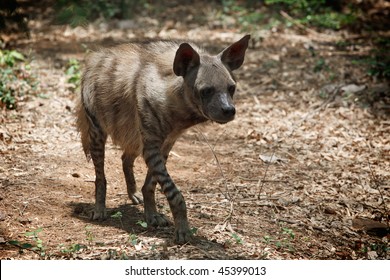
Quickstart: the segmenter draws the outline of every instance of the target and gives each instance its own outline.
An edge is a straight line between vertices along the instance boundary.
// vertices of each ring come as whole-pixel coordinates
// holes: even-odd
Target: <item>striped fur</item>
[[[232,99],[236,82],[231,72],[240,67],[243,62],[249,39],[247,35],[214,57],[198,47],[186,43],[166,42],[157,42],[146,44],[126,44],[94,52],[88,57],[82,78],[81,95],[79,103],[77,124],[81,135],[82,146],[86,155],[91,158],[95,167],[95,196],[96,202],[92,219],[106,219],[105,199],[106,195],[106,180],[104,170],[104,148],[108,135],[123,151],[122,160],[129,198],[136,204],[144,202],[145,217],[148,225],[165,226],[169,224],[168,219],[157,212],[155,201],[155,189],[158,182],[166,197],[173,215],[175,226],[175,239],[177,243],[184,243],[190,240],[190,235],[185,201],[181,193],[172,180],[166,168],[166,162],[170,151],[176,140],[188,127],[211,120],[220,123],[225,123],[234,119],[235,111]],[[139,155],[143,156],[148,168],[148,172],[142,190],[143,200],[136,192],[136,185],[133,172],[133,162]]]

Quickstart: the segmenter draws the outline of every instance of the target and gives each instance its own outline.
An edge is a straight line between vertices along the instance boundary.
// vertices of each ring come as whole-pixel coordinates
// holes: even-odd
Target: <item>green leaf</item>
[[[10,56],[14,58],[22,61],[26,59],[25,58],[22,53],[18,52],[14,50],[12,50],[9,54]]]
[[[50,96],[46,94],[41,93],[37,95],[39,98],[44,99],[49,99],[50,97]]]
[[[33,245],[29,243],[22,243],[19,241],[15,240],[11,240],[7,242],[8,244],[13,245],[19,247],[23,249],[29,249],[33,248]]]
[[[119,218],[119,219],[123,217],[122,212],[119,211],[111,215],[112,218]]]
[[[147,223],[144,221],[139,220],[139,222],[138,220],[136,224],[139,225],[144,228],[147,228]]]
[[[38,233],[42,231],[43,229],[41,228],[39,228],[33,231],[27,232],[25,234],[26,237],[30,236],[34,236],[36,237]]]
[[[7,242],[8,244],[16,246],[20,246],[21,244],[19,241],[15,240],[11,240]]]
[[[29,243],[23,243],[19,245],[24,249],[29,249],[33,247],[33,245]]]
[[[190,230],[191,235],[195,235],[197,233],[198,229],[199,228],[194,227],[193,226]]]

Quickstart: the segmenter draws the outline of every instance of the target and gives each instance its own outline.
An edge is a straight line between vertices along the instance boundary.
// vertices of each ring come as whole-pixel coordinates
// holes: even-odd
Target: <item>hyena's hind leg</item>
[[[124,152],[122,156],[122,162],[123,170],[126,182],[128,195],[133,204],[139,204],[143,203],[142,197],[138,194],[136,192],[136,184],[134,176],[133,167],[136,156],[134,156],[128,153]]]
[[[105,148],[105,144],[107,139],[107,135],[99,126],[95,125],[91,125],[89,132],[89,150],[95,169],[95,208],[92,217],[93,220],[101,220],[107,218],[106,207],[106,186],[107,184],[105,176],[104,168]]]

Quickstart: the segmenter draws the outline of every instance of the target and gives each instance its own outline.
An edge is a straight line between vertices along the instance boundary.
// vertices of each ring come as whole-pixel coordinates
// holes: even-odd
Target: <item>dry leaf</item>
[[[279,163],[288,162],[288,159],[282,158],[279,157],[273,154],[274,155],[269,156],[265,155],[259,155],[259,157],[263,162],[268,163]]]
[[[340,89],[344,92],[349,93],[357,93],[364,90],[367,87],[364,85],[360,86],[353,84],[351,84],[349,85],[344,86]]]

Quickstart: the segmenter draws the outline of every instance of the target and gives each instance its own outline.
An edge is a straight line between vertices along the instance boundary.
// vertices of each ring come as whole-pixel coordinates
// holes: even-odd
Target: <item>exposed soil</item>
[[[260,31],[252,35],[253,39],[243,67],[238,70],[237,118],[226,125],[210,124],[189,129],[175,145],[168,161],[168,170],[186,199],[191,226],[197,229],[193,242],[180,246],[173,244],[173,226],[155,229],[142,227],[143,205],[132,205],[127,196],[120,158],[122,152],[111,144],[107,144],[106,169],[108,183],[107,204],[110,214],[121,213],[123,217],[111,217],[103,222],[90,221],[94,200],[94,172],[92,163],[85,159],[76,129],[74,116],[76,95],[64,72],[68,58],[84,59],[86,49],[127,41],[141,41],[145,39],[175,39],[195,41],[215,53],[241,37],[238,29],[198,24],[189,16],[181,25],[172,20],[142,17],[130,22],[95,23],[85,29],[51,25],[43,18],[30,22],[31,38],[18,40],[12,43],[18,49],[31,54],[42,94],[48,98],[32,96],[20,103],[17,111],[2,111],[0,118],[0,259],[117,259],[121,258],[154,259],[389,259],[390,173],[390,108],[384,99],[366,106],[358,100],[361,93],[388,94],[389,85],[369,77],[365,69],[353,63],[353,57],[368,52],[370,47],[364,37],[338,32],[324,34],[293,29]],[[147,171],[143,159],[136,160],[135,170],[138,187],[142,186]],[[171,217],[165,197],[159,193],[156,198],[160,211]],[[34,245],[42,241],[43,249],[20,249],[22,242]],[[35,238],[24,234],[42,228]],[[200,6],[198,10],[208,16],[210,11]],[[337,43],[342,40],[348,41],[347,47]]]

